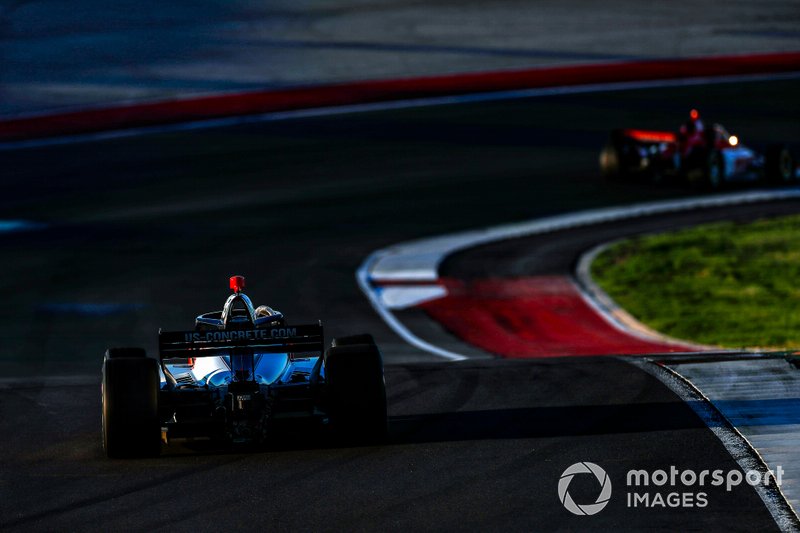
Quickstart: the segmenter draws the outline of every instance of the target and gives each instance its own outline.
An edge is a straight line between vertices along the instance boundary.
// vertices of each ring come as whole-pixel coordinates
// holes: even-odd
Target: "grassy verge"
[[[596,282],[620,305],[645,324],[667,335],[696,342],[731,347],[800,348],[800,215],[744,224],[726,223],[710,224],[673,232],[636,238],[615,244],[601,254],[592,265],[592,274]]]

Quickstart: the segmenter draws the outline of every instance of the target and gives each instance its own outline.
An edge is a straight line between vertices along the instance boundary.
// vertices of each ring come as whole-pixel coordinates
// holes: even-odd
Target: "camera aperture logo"
[[[673,465],[668,468],[650,471],[643,469],[632,469],[627,472],[624,489],[627,508],[706,508],[709,504],[709,489],[715,487],[724,488],[724,492],[730,492],[736,487],[744,483],[751,486],[781,486],[784,470],[779,464],[775,470],[749,470],[745,472],[735,469],[727,471],[706,469],[699,471],[688,469],[679,469]],[[581,516],[589,516],[597,514],[605,508],[611,499],[612,487],[610,478],[604,469],[597,464],[584,461],[569,466],[562,474],[558,483],[558,496],[561,503],[570,513]],[[593,475],[599,484],[599,493],[594,503],[576,503],[569,492],[569,486],[576,475]]]
[[[601,467],[594,463],[588,462],[581,462],[569,466],[562,474],[558,484],[558,494],[561,502],[567,510],[576,515],[593,515],[599,513],[608,503],[611,497],[612,487],[610,479],[606,472]],[[598,497],[594,503],[586,504],[577,504],[572,498],[568,491],[569,486],[573,478],[580,474],[591,474],[595,476],[601,488]]]

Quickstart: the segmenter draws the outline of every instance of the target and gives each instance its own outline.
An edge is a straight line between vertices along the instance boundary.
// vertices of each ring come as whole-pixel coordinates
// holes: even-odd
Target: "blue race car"
[[[162,443],[177,438],[208,438],[224,443],[264,443],[286,420],[307,422],[339,439],[351,442],[377,442],[386,436],[387,422],[386,396],[382,357],[371,335],[367,334],[336,338],[325,350],[322,324],[290,325],[282,314],[266,306],[255,307],[243,291],[246,282],[242,276],[232,276],[229,283],[233,292],[221,310],[198,316],[192,331],[159,332],[159,359],[149,358],[142,348],[110,348],[105,353],[102,371],[102,428],[104,449],[109,457],[155,456],[160,453]]]

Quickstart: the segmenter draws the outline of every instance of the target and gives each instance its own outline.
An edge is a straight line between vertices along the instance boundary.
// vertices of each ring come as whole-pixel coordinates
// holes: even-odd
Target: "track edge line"
[[[579,258],[574,273],[576,288],[585,301],[604,319],[613,326],[629,335],[648,341],[655,341],[675,346],[677,348],[687,348],[691,350],[705,351],[724,352],[729,350],[718,346],[706,345],[672,337],[651,328],[637,319],[620,305],[595,282],[591,274],[591,265],[599,254],[624,239],[619,239],[600,244],[583,253]],[[742,350],[736,350],[737,354]]]
[[[359,287],[377,313],[393,331],[409,344],[419,349],[452,362],[465,360],[469,357],[443,349],[427,342],[415,335],[395,317],[393,313],[381,302],[380,298],[371,286],[369,274],[371,267],[384,251],[379,249],[368,257],[357,270],[355,276]]]
[[[773,481],[767,486],[760,484],[753,486],[781,531],[800,531],[800,518],[787,499],[770,470],[769,466],[754,446],[691,381],[673,369],[651,358],[631,358],[621,357],[621,359],[647,373],[660,381],[690,407],[722,443],[725,448],[743,471],[756,470]]]

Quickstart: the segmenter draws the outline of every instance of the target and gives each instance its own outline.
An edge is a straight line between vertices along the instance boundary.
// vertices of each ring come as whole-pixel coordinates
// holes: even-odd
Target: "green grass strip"
[[[709,224],[667,233],[639,237],[614,244],[597,257],[591,268],[592,277],[616,302],[643,323],[669,336],[701,343],[733,348],[753,347],[783,349],[800,347],[800,215],[741,224],[729,222]]]

